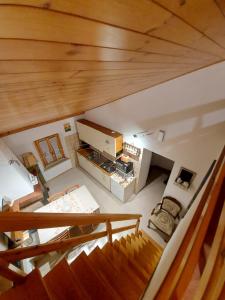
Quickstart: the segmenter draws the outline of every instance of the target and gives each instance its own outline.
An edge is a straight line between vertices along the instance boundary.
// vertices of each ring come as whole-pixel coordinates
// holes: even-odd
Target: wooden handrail
[[[137,214],[90,214],[68,213],[47,213],[13,212],[2,212],[0,215],[0,232],[16,231],[32,229],[51,228],[55,227],[70,226],[82,225],[95,224],[118,221],[131,220],[138,219],[143,215]]]
[[[45,254],[53,251],[57,251],[62,249],[65,250],[83,243],[105,237],[108,235],[108,231],[102,231],[104,232],[100,232],[89,234],[84,235],[72,238],[54,242],[49,242],[44,244],[38,245],[22,248],[18,248],[10,250],[0,252],[0,258],[8,262],[13,262],[32,257]],[[132,229],[136,227],[136,223],[128,226],[112,229],[112,234],[118,233],[121,232]]]
[[[225,177],[225,164],[224,164],[217,182],[215,184],[208,201],[206,210],[202,219],[199,219],[199,225],[196,226],[196,230],[193,234],[195,237],[195,239],[191,245],[191,250],[178,282],[176,288],[176,295],[183,295],[184,292],[188,285],[187,278],[191,279],[194,271],[199,259],[200,251],[203,245],[204,241],[211,218],[216,205],[217,200]]]
[[[225,152],[225,147],[224,147],[207,185],[196,211],[185,236],[174,260],[155,298],[156,300],[174,299],[178,299],[184,292],[192,276],[198,257],[199,252],[203,242],[216,202],[219,191],[222,185],[225,174],[225,166],[224,162]],[[204,217],[201,215],[205,207]]]
[[[220,294],[222,290],[225,280],[225,202],[224,202],[222,211],[219,220],[215,236],[212,245],[207,262],[200,280],[197,290],[195,294],[194,300],[202,299],[204,296],[204,299],[219,299]]]

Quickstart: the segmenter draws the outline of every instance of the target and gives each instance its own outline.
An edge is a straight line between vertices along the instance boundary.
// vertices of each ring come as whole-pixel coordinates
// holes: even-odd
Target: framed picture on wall
[[[66,123],[65,125],[64,123],[64,128],[65,132],[67,132],[71,131],[71,127],[70,123]]]

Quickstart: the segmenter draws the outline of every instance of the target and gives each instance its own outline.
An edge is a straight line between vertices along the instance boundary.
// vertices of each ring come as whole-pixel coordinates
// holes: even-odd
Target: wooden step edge
[[[98,246],[89,254],[89,256],[88,257],[99,274],[102,278],[104,278],[111,287],[117,294],[118,299],[123,299],[124,295],[123,292],[123,288],[115,278],[115,276],[117,280],[119,278],[119,274],[113,266],[113,269],[106,259]]]
[[[119,250],[117,251],[114,247],[110,245],[111,246],[114,257],[117,256],[115,257],[119,256],[121,258],[122,262],[121,267],[128,275],[128,277],[130,276],[134,279],[136,286],[137,284],[141,292],[143,292],[145,288],[146,285],[145,280],[141,279],[143,278],[138,275],[140,274],[137,274],[136,268],[132,265],[125,255]],[[116,267],[119,265],[115,264]],[[115,262],[115,260],[112,261]]]
[[[148,243],[147,241],[144,247],[146,250],[147,248],[149,252],[150,251],[152,256],[156,258],[160,259],[161,255],[162,257],[162,252],[155,248],[154,245],[153,246],[149,240]]]
[[[141,294],[143,293],[145,288],[145,284],[143,282],[136,273],[134,267],[129,264],[129,262],[125,256],[120,252],[116,251],[112,245],[108,244],[108,246],[106,247],[102,247],[104,248],[103,251],[104,253],[110,261],[118,270],[120,273],[120,270],[123,270],[126,274],[129,279],[130,277],[131,282],[137,286]],[[118,259],[120,260],[118,264]]]
[[[102,290],[103,288],[105,292],[103,293],[107,293],[107,299],[120,300],[121,298],[119,294],[117,292],[112,286],[110,282],[103,276],[102,276],[101,272],[99,272],[98,268],[95,267],[95,263],[92,260],[90,256],[91,256],[91,252],[88,257],[85,252],[82,252],[78,257],[78,258],[80,257],[87,266],[88,264],[88,268],[91,270],[92,275],[96,277],[95,278],[99,284],[100,287],[102,284]],[[75,269],[71,263],[72,270],[75,274],[76,272],[76,267]],[[91,298],[94,299],[96,298]]]
[[[122,245],[126,246],[126,239],[123,237],[122,236],[119,240],[119,241]]]
[[[164,248],[160,245],[153,239],[143,230],[141,230],[142,234],[142,237],[146,237],[160,252],[163,252],[164,250]]]
[[[151,250],[152,255],[159,258],[162,256],[162,251],[161,251],[158,249],[153,245],[152,245],[151,241],[146,241],[146,243],[144,247],[145,248],[149,250],[150,252]]]
[[[115,250],[120,252],[126,257],[130,264],[134,267],[136,272],[138,275],[142,280],[145,284],[147,283],[149,279],[149,275],[142,267],[142,266],[137,263],[135,259],[130,256],[127,252],[126,248],[117,241],[114,241],[113,245],[115,248]]]
[[[93,253],[96,262],[97,261],[100,268],[100,273],[101,271],[104,277],[105,275],[107,279],[110,279],[110,281],[113,286],[117,291],[123,299],[131,299],[129,300],[137,299],[139,296],[140,291],[139,293],[137,286],[135,284],[131,285],[130,286],[130,281],[127,280],[127,276],[126,275],[122,270],[118,271],[118,270],[110,261],[104,254],[99,247],[96,247]]]
[[[149,275],[154,271],[154,266],[150,259],[146,256],[143,255],[143,253],[140,253],[135,255],[135,258],[144,269]]]
[[[32,299],[34,294],[37,298],[35,299],[40,299],[47,300],[52,299],[48,290],[46,286],[39,270],[39,269],[35,268],[32,272],[27,275],[24,282],[13,287],[4,293],[0,296],[0,299],[13,299],[24,299],[24,300],[28,299]]]
[[[154,271],[156,267],[161,256],[155,254],[155,251],[157,250],[151,251],[147,246],[143,247],[140,243],[140,242],[136,235],[135,237],[133,234],[131,244],[137,251],[138,253],[139,254],[135,253],[135,257],[140,261],[140,263],[148,269],[150,273]]]
[[[133,241],[137,246],[140,252],[142,249],[144,249],[145,244],[142,238],[141,240],[137,235],[133,235],[131,239],[131,243]]]
[[[134,257],[135,251],[131,245],[131,243],[126,240],[126,239],[122,237],[121,239],[120,237],[119,244],[125,248],[127,252],[127,254],[133,257]]]
[[[131,243],[131,236],[129,235],[126,236],[126,241],[130,243]]]
[[[53,299],[57,298],[62,299],[74,298],[82,300],[83,299],[91,300],[91,298],[86,292],[83,286],[81,285],[80,284],[78,289],[77,285],[77,281],[70,267],[70,266],[65,258],[63,258],[44,278],[45,283]]]

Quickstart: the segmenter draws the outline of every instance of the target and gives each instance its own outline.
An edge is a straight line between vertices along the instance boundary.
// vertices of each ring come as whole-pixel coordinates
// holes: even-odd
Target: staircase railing
[[[192,292],[192,299],[219,299],[220,294],[224,288],[225,274],[225,218],[225,207],[224,203],[225,197],[225,147],[224,147],[211,176],[192,220],[180,247],[172,264],[155,298],[156,300],[163,299],[182,299],[185,292],[192,279],[193,274],[196,268],[199,264],[200,256],[205,240],[207,236],[212,218],[216,205],[220,202],[224,205],[219,218],[219,221],[213,242],[211,246],[210,255],[204,268],[203,272],[200,276],[198,286],[199,286],[198,290]],[[215,298],[204,298],[206,294],[206,292],[219,296]],[[216,273],[216,277],[212,275]],[[209,288],[209,283],[211,284]]]
[[[20,283],[25,277],[10,269],[9,264],[20,260],[45,254],[54,251],[66,251],[74,246],[104,237],[108,237],[108,242],[112,243],[112,235],[121,232],[134,229],[137,234],[139,227],[140,219],[142,215],[138,214],[87,214],[65,213],[39,213],[17,212],[4,212],[0,214],[0,232],[17,231],[32,229],[38,229],[58,227],[97,224],[106,223],[106,231],[97,232],[83,235],[58,241],[54,241],[38,245],[21,248],[17,248],[5,251],[0,251],[0,275],[1,275],[15,283]],[[135,224],[112,229],[111,222],[124,221],[128,220],[136,220]]]

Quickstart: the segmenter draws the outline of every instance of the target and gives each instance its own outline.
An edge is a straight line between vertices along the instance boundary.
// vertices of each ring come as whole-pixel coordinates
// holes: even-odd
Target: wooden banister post
[[[140,218],[138,218],[137,221],[135,230],[135,234],[138,235],[140,222]]]
[[[108,219],[106,222],[106,227],[108,239],[108,241],[111,245],[112,243],[112,228],[111,223]]]

